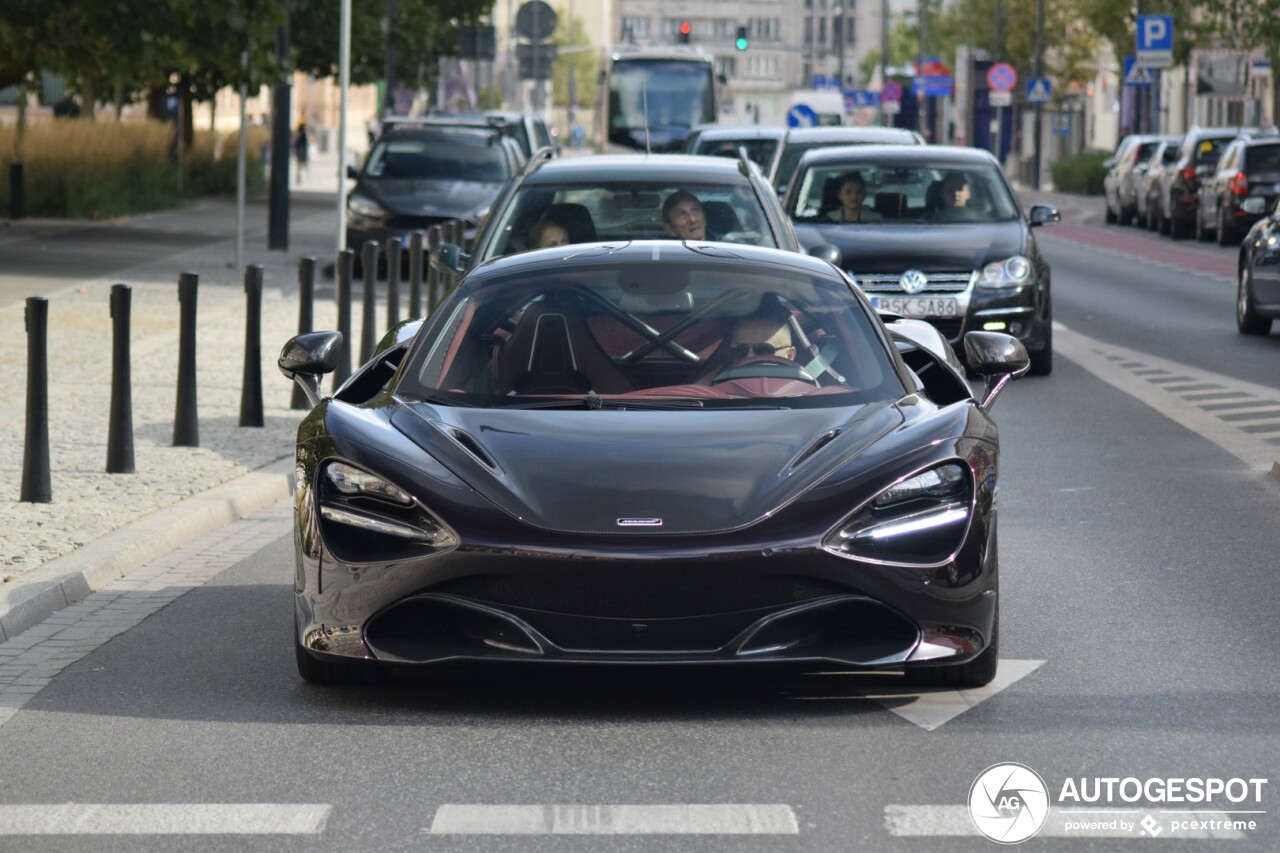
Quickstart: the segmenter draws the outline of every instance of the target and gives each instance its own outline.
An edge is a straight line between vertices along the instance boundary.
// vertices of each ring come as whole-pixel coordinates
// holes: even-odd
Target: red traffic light
[[[688,21],[681,21],[678,28],[679,34],[686,37],[690,35],[692,30],[691,23]]]

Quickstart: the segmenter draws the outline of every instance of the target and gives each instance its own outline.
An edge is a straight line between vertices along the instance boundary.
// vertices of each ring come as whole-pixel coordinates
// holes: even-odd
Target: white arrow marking
[[[779,804],[531,805],[444,804],[438,807],[428,832],[432,834],[537,835],[761,834],[799,834],[798,824],[791,807]]]

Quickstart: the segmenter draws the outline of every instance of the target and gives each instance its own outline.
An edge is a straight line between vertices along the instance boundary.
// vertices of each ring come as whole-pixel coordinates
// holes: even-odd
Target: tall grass
[[[39,122],[28,127],[24,141],[22,161],[27,215],[37,217],[102,219],[179,206],[191,196],[235,192],[236,149],[234,133],[229,144],[220,142],[212,132],[200,132],[184,159],[186,168],[181,187],[170,157],[174,126],[156,121],[122,123],[112,120],[98,121],[80,119]],[[15,130],[11,125],[0,127],[0,199],[9,199],[9,165],[14,158]],[[247,184],[250,192],[261,192],[266,183],[258,153],[262,147],[261,141],[248,147]],[[260,136],[264,129],[252,128]]]

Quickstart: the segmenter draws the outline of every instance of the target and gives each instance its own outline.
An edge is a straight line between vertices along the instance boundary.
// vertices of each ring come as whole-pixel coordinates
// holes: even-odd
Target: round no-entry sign
[[[1012,91],[1017,84],[1017,72],[1009,63],[997,63],[988,70],[986,77],[987,83],[991,90],[1002,92]]]

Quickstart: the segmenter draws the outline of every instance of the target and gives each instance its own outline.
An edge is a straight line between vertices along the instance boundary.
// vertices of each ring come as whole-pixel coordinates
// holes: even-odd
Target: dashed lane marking
[[[1227,451],[1252,468],[1264,471],[1280,470],[1277,451],[1280,446],[1280,429],[1273,429],[1272,420],[1280,416],[1280,389],[1253,384],[1093,339],[1055,322],[1055,350],[1090,373]]]
[[[675,835],[695,834],[737,835],[793,835],[799,832],[797,820],[790,806],[781,804],[525,805],[446,804],[438,807],[430,827],[423,831],[435,835]]]
[[[0,835],[215,835],[318,834],[323,831],[332,806],[323,804],[75,804],[54,804],[0,805]]]

